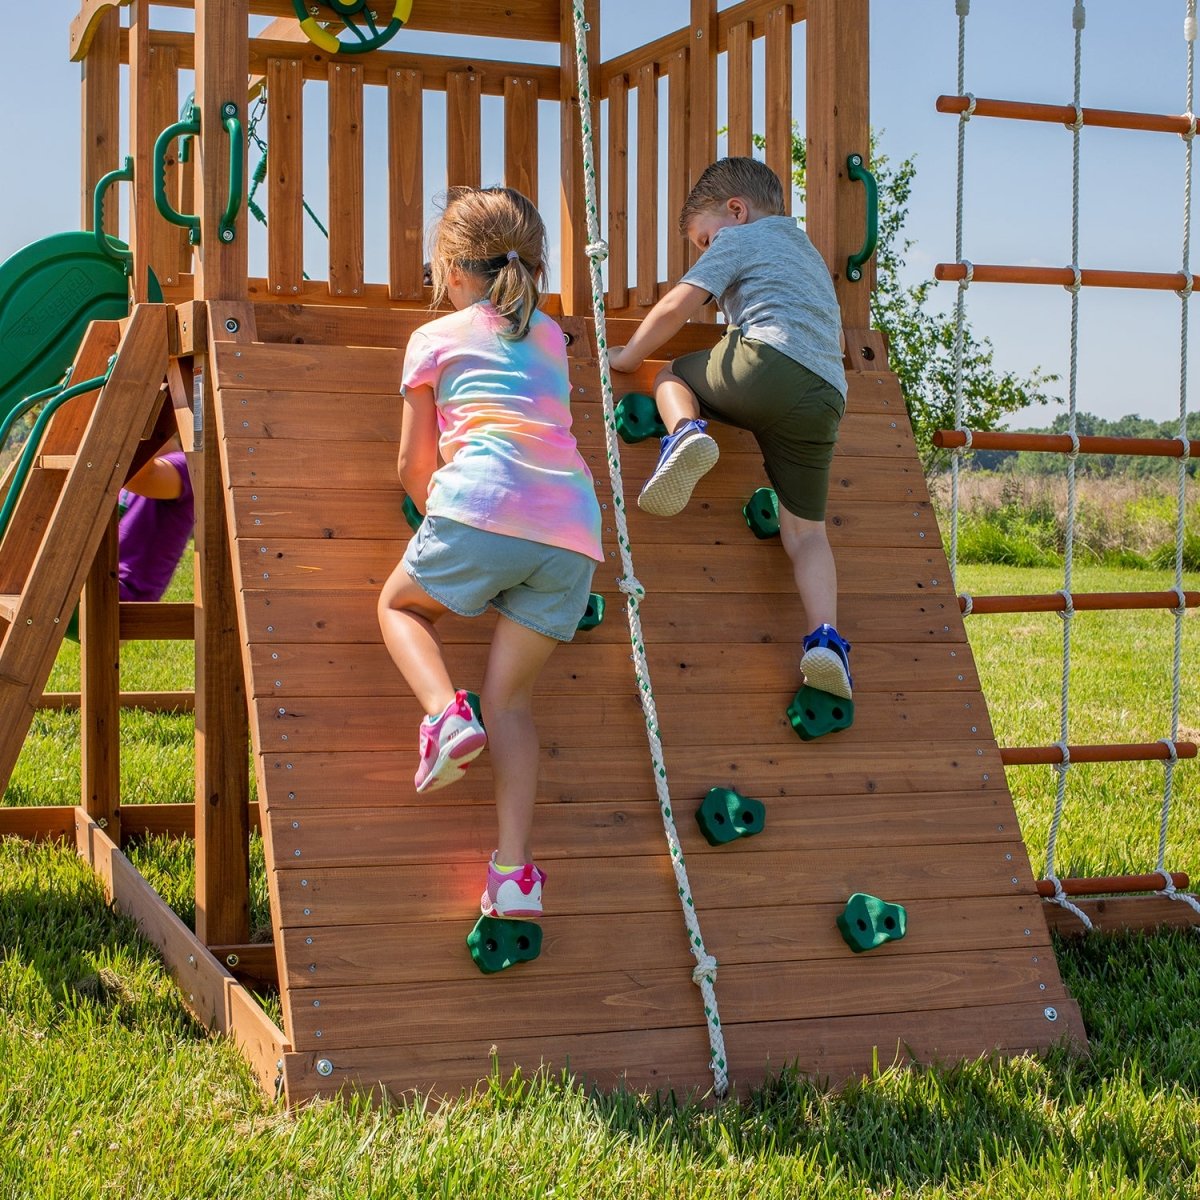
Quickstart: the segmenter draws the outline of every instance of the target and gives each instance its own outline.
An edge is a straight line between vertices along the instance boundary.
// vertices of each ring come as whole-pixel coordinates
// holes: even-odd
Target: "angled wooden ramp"
[[[404,340],[426,314],[363,314],[259,305],[257,341],[211,343],[260,788],[287,1036],[286,1085],[292,1102],[349,1085],[453,1094],[500,1066],[567,1068],[602,1085],[707,1090],[711,1085],[706,1027],[664,841],[632,671],[611,519],[604,526],[610,557],[595,576],[609,608],[603,625],[555,653],[541,688],[542,782],[534,842],[548,876],[544,950],[537,962],[484,977],[465,951],[495,830],[486,754],[455,787],[423,799],[412,789],[418,708],[383,650],[375,620],[376,595],[408,539],[394,465],[400,410],[397,392]],[[718,431],[723,456],[684,515],[669,522],[631,515],[636,569],[649,594],[642,610],[676,813],[702,930],[721,967],[716,985],[732,1080],[742,1089],[788,1063],[835,1082],[899,1057],[925,1061],[1041,1048],[1084,1031],[1055,962],[895,378],[885,370],[855,370],[832,491],[830,524],[843,590],[841,627],[854,645],[857,717],[853,730],[805,744],[786,722],[805,625],[782,547],[749,534],[739,507],[764,478],[751,441],[733,429]],[[612,517],[591,327],[569,320],[577,434]],[[834,920],[853,891],[871,892],[908,908],[909,936],[871,954],[853,955],[840,938]],[[764,833],[716,850],[703,841],[691,813],[711,785],[732,786],[768,806]],[[448,620],[442,629],[459,686],[478,687],[491,621]],[[652,444],[624,449],[627,489],[635,495],[656,454]]]
[[[119,355],[105,386],[66,401],[49,422],[41,449],[18,500],[0,550],[0,779],[6,786],[90,567],[115,510],[121,486],[156,413],[168,355],[166,307],[159,305],[138,305],[122,331],[116,322],[94,322],[77,353],[71,377],[75,384],[103,376],[112,353]]]

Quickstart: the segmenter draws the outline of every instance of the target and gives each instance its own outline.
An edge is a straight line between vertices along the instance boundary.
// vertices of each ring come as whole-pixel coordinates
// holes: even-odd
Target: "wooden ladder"
[[[0,550],[0,780],[7,785],[89,569],[108,528],[137,447],[155,413],[168,358],[167,309],[164,305],[137,305],[127,322],[93,322],[77,353],[71,377],[76,382],[103,376],[114,351],[118,357],[104,386],[66,401],[49,422],[44,443],[16,504]]]

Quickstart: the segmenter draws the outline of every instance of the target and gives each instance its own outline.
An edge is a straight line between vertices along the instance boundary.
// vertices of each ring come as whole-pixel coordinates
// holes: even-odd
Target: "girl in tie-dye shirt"
[[[436,303],[448,297],[456,310],[417,329],[407,346],[402,375],[404,406],[399,459],[400,482],[426,516],[380,596],[379,619],[386,647],[426,713],[419,732],[418,793],[453,783],[485,746],[490,746],[499,830],[481,903],[484,915],[529,919],[541,915],[544,873],[533,863],[530,842],[537,783],[538,739],[532,713],[532,688],[556,643],[570,640],[586,608],[595,564],[602,559],[599,508],[591,476],[570,431],[569,376],[562,330],[536,308],[547,255],[545,228],[533,204],[512,189],[453,188],[434,236],[431,265]],[[447,612],[476,617],[490,607],[499,612],[480,694],[487,730],[464,690],[453,684],[434,625]]]

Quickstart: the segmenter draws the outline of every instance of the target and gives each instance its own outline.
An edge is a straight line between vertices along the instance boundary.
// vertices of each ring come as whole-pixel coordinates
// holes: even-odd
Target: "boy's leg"
[[[791,562],[795,583],[804,606],[808,623],[817,626],[824,624],[836,626],[837,612],[837,584],[836,569],[824,521],[813,521],[800,518],[781,505],[779,511],[781,541]]]
[[[673,517],[685,507],[697,482],[718,461],[719,451],[716,441],[705,432],[706,422],[699,419],[700,407],[694,390],[669,368],[663,368],[656,379],[655,397],[660,416],[669,433],[661,442],[659,461],[638,497],[638,507],[654,515]]]
[[[494,631],[481,696],[484,718],[488,732],[499,832],[496,860],[501,865],[516,866],[531,862],[530,841],[537,787],[539,744],[532,708],[533,690],[537,679],[558,642],[500,614]]]
[[[393,571],[382,589],[377,607],[378,619],[386,648],[425,712],[432,715],[442,712],[455,696],[455,690],[445,664],[441,642],[434,625],[449,610],[430,596],[415,582],[402,561]]]

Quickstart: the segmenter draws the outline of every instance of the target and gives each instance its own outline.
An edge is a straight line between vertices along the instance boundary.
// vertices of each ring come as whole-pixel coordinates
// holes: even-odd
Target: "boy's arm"
[[[431,478],[437,466],[437,421],[435,397],[431,386],[405,388],[401,433],[397,465],[399,477],[403,487],[421,513],[425,512]]]
[[[637,370],[645,359],[659,348],[701,310],[710,297],[706,290],[687,283],[680,283],[671,289],[651,310],[639,326],[626,346],[613,347],[610,353],[610,364],[613,370],[627,373]]]

